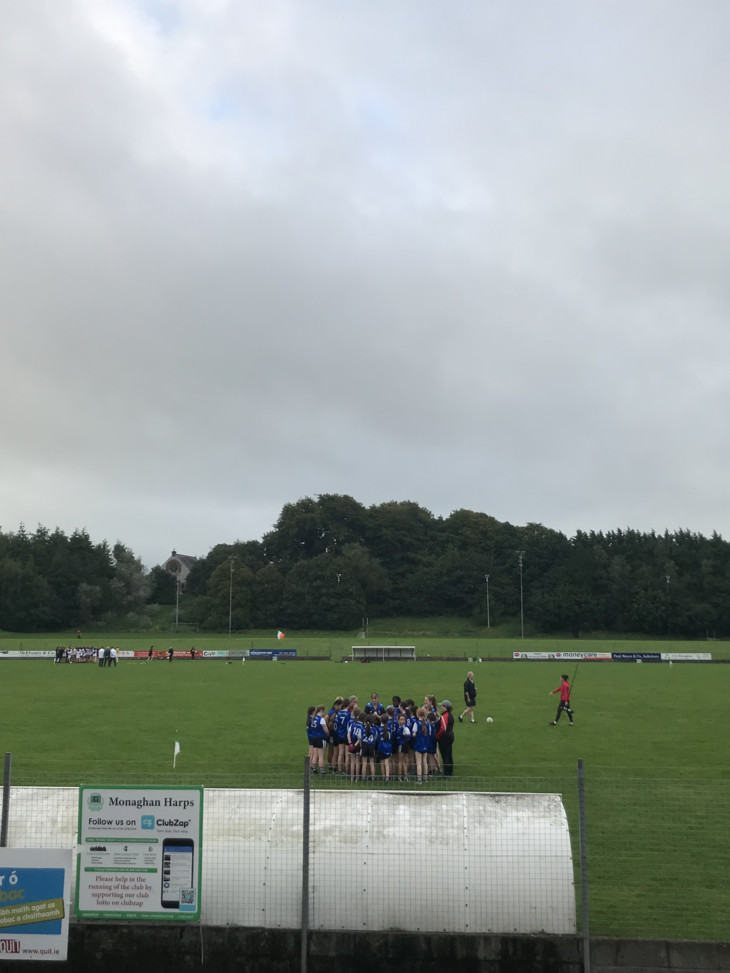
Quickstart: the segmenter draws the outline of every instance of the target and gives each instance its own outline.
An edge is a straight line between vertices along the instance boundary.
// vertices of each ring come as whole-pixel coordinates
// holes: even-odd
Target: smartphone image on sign
[[[179,909],[181,905],[181,891],[189,892],[193,885],[193,860],[194,843],[192,839],[180,838],[167,838],[163,840],[162,859],[161,904],[163,908]],[[183,900],[188,898],[184,895]]]

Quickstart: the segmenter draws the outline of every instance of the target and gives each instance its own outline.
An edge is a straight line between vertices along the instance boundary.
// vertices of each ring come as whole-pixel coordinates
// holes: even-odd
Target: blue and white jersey
[[[326,718],[321,715],[313,717],[312,726],[313,739],[325,739],[328,737],[327,724]]]
[[[353,744],[362,740],[364,725],[359,719],[353,719],[350,723],[348,734],[349,742]]]
[[[430,741],[429,726],[428,722],[424,721],[425,725],[425,729],[420,720],[418,720],[414,738],[414,749],[416,752],[425,753],[429,752]]]
[[[307,737],[310,745],[315,738],[314,715],[312,715],[307,717],[306,727]]]
[[[437,745],[436,734],[438,730],[439,724],[438,722],[433,722],[427,721],[428,737],[429,741],[428,752],[435,754],[437,750]]]
[[[384,757],[388,757],[392,756],[393,750],[393,737],[388,733],[388,740],[384,739],[384,735],[381,728],[381,732],[380,732],[377,746],[377,750],[380,755]]]
[[[347,733],[352,717],[351,713],[347,708],[343,708],[335,715],[333,727],[335,737],[341,742],[345,742],[347,738]]]
[[[376,745],[379,737],[379,726],[369,723],[364,726],[362,738],[362,743],[368,745]]]

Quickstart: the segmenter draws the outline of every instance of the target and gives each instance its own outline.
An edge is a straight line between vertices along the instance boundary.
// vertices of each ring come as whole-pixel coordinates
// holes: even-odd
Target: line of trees
[[[364,617],[452,615],[495,626],[524,614],[526,630],[537,634],[607,632],[700,638],[730,636],[730,545],[715,533],[709,538],[684,530],[661,534],[624,530],[578,533],[572,538],[536,523],[518,527],[478,512],[459,509],[443,519],[412,501],[395,501],[366,507],[347,495],[322,494],[286,504],[273,528],[260,540],[217,545],[193,566],[182,597],[180,618],[214,632],[252,628],[355,629]],[[145,603],[176,603],[175,581],[159,565],[146,575],[138,559],[123,545],[92,544],[85,531],[77,531],[69,537],[40,528],[34,533],[0,534],[0,629],[47,630],[90,622],[107,612],[143,613]]]
[[[16,533],[0,533],[0,629],[11,631],[52,631],[81,626],[106,617],[123,615],[131,616],[144,611],[151,589],[151,580],[140,561],[128,547],[118,542],[111,549],[106,541],[94,544],[85,530],[76,530],[69,536],[57,528],[52,532],[41,526],[31,534],[22,525]]]

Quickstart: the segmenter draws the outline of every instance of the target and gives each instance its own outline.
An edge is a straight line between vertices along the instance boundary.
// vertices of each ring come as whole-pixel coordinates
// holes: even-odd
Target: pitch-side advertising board
[[[179,920],[198,920],[200,916],[201,843],[203,820],[203,787],[116,787],[83,785],[79,790],[79,852],[77,872],[76,915],[88,918],[105,918]]]
[[[68,906],[71,890],[72,850],[1,848],[0,853],[0,960],[63,961],[67,959],[68,937]]]

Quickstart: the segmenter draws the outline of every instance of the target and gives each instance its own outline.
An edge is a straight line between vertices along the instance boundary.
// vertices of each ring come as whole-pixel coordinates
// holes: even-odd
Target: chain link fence
[[[429,777],[420,783],[413,777],[351,782],[347,776],[273,767],[268,773],[206,782],[202,858],[201,921],[206,924],[341,930],[396,930],[468,933],[538,932],[660,939],[730,940],[730,842],[727,825],[730,780],[640,779],[605,777],[587,772],[582,795],[577,772],[560,777]],[[77,847],[78,788],[65,780],[11,783],[7,760],[2,802],[2,843],[10,847]],[[178,773],[146,782],[131,773],[115,785],[194,785]],[[83,783],[97,784],[107,779],[102,765],[90,764]]]

